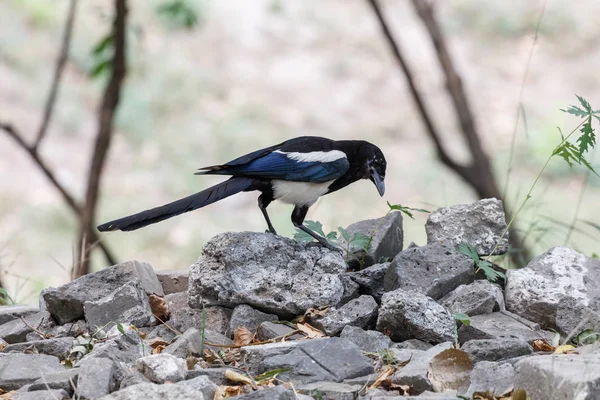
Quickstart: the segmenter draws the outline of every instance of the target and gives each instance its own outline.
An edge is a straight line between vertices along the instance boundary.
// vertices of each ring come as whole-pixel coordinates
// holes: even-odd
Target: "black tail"
[[[127,231],[135,230],[151,224],[159,222],[186,212],[200,208],[245,190],[253,184],[254,180],[249,178],[237,177],[233,177],[228,180],[220,183],[195,194],[162,206],[151,209],[129,216],[105,223],[96,227],[100,231],[112,231],[116,230]]]

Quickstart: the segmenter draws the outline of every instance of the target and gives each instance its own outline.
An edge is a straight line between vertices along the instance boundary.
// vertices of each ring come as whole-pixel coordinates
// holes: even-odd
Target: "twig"
[[[81,208],[73,196],[59,183],[54,174],[49,168],[39,154],[30,146],[26,142],[16,129],[11,125],[6,123],[0,122],[0,129],[8,133],[9,136],[15,140],[20,147],[26,151],[52,184],[61,194],[66,203],[69,205],[78,218],[81,214]],[[91,240],[98,242],[98,245],[104,254],[107,261],[111,266],[117,263],[116,259],[106,245],[99,240],[95,232],[92,232],[93,235]]]
[[[37,334],[43,339],[46,339],[50,337],[50,336],[42,332],[38,329],[34,327],[26,321],[26,319],[22,316],[20,317],[23,323],[30,329]]]
[[[126,74],[126,32],[127,10],[126,0],[115,0],[114,37],[114,53],[111,76],[104,93],[102,104],[99,111],[99,127],[94,147],[94,152],[90,167],[87,187],[84,206],[81,213],[79,242],[85,250],[89,245],[85,239],[93,237],[94,227],[94,216],[98,198],[100,182],[105,160],[109,149],[112,136],[114,117],[120,98],[122,83]],[[84,259],[73,272],[75,278],[89,273],[89,259]]]
[[[51,87],[46,103],[43,118],[37,134],[36,139],[32,147],[33,152],[37,152],[38,148],[46,133],[49,125],[56,100],[58,93],[60,82],[68,57],[75,16],[77,0],[71,0],[70,3],[64,32],[62,40],[62,44],[56,66]]]

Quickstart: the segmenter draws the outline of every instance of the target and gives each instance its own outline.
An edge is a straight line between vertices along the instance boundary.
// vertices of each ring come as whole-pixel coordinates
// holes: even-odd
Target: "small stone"
[[[436,300],[448,294],[462,284],[468,284],[474,281],[474,264],[472,259],[458,252],[452,247],[435,242],[424,246],[405,250],[396,256],[390,265],[385,277],[385,290],[390,291],[400,288],[406,290],[414,290],[422,293]]]
[[[530,343],[537,339],[544,339],[551,341],[554,335],[553,333],[538,329],[534,329],[520,321],[502,312],[493,312],[495,313],[484,315],[477,315],[470,318],[470,325],[462,325],[458,330],[458,338],[460,343],[463,344],[469,341],[479,339],[520,339]],[[536,327],[533,323],[531,326]]]
[[[79,371],[79,368],[73,368],[69,369],[65,369],[59,372],[45,374],[40,378],[31,384],[29,386],[29,391],[37,391],[50,389],[57,390],[65,390],[70,395],[74,394],[74,389],[77,383]]]
[[[363,391],[363,385],[333,382],[315,382],[313,383],[305,384],[298,387],[298,392],[309,395],[317,393],[325,399],[347,400],[352,400],[358,397],[359,392]]]
[[[402,214],[399,212],[392,212],[382,218],[360,221],[349,225],[346,229],[351,238],[357,233],[365,236],[371,239],[366,255],[363,248],[358,248],[351,246],[350,250],[355,258],[349,262],[351,267],[366,267],[393,259],[403,249],[403,237]],[[347,243],[343,238],[339,242],[340,248],[347,248]],[[362,265],[358,260],[363,260]]]
[[[453,340],[454,320],[448,311],[429,297],[415,291],[406,291],[402,289],[398,289],[383,295],[377,323],[377,330],[390,334],[393,341],[401,341],[413,338],[435,343]]]
[[[333,308],[323,317],[312,321],[314,326],[324,332],[329,336],[335,336],[339,334],[345,326],[357,326],[363,328],[367,327],[374,322],[377,316],[378,305],[372,296],[362,295],[359,298],[352,300],[338,309]]]
[[[24,392],[18,392],[11,395],[10,399],[13,400],[66,400],[71,398],[69,394],[65,390],[59,389],[52,389],[48,390],[40,390]]]
[[[162,286],[165,295],[182,292],[186,292],[188,288],[189,270],[159,270],[155,272],[158,279]]]
[[[341,338],[344,338],[349,340],[356,344],[363,352],[369,352],[376,353],[384,350],[392,346],[392,342],[390,338],[382,333],[377,331],[369,330],[366,331],[361,328],[348,325],[349,326],[344,327],[340,335]]]
[[[264,313],[264,312],[257,310],[245,304],[236,306],[231,315],[229,330],[232,336],[236,328],[243,327],[247,329],[251,332],[255,332],[261,323],[266,322],[278,321],[280,319],[274,314]]]
[[[558,304],[556,314],[556,324],[557,330],[565,335],[570,336],[577,335],[585,330],[591,329],[595,332],[600,332],[600,312],[595,311],[589,307],[578,304],[576,300],[572,298],[566,298]]]
[[[427,350],[433,347],[430,343],[417,339],[409,339],[398,343],[396,343],[391,347],[398,349],[407,349],[424,350],[422,351]]]
[[[185,375],[186,365],[185,360],[176,357],[165,353],[158,354],[147,356],[139,359],[134,362],[134,367],[153,382],[162,384],[166,382],[178,382],[185,379]]]
[[[121,381],[134,361],[140,358],[151,354],[152,348],[143,340],[142,340],[135,334],[127,332],[127,335],[119,335],[104,342],[97,343],[92,350],[85,358],[106,358],[112,360],[116,366],[116,377],[117,381]]]
[[[94,358],[90,359],[84,358],[79,365],[79,374],[77,382],[77,386],[75,393],[77,399],[96,399],[101,396],[108,394],[113,391],[116,386],[116,368],[113,361],[105,358]]]
[[[190,328],[176,339],[176,341],[165,348],[162,353],[170,354],[176,357],[185,359],[189,356],[200,356],[203,347],[202,344],[202,333],[194,328]]]
[[[297,330],[285,324],[282,323],[264,322],[259,325],[257,332],[257,336],[260,341],[265,341],[277,338],[281,338],[285,337],[287,341],[288,340],[296,340],[305,338],[301,333],[292,333]]]
[[[0,355],[0,389],[7,391],[18,389],[23,386],[34,382],[45,375],[62,371],[65,369],[56,357],[39,354],[26,354],[13,353],[9,354],[4,354]]]
[[[499,311],[501,307],[499,303],[499,298],[503,306],[504,305],[502,292],[500,288],[486,280],[479,280],[467,285],[461,285],[440,300],[438,302],[454,312],[460,313],[464,313],[470,316],[482,314],[488,314],[494,311]]]
[[[32,329],[40,326],[44,320],[50,320],[50,313],[43,311],[37,313],[28,315],[22,319],[21,318],[12,320],[0,326],[0,338],[11,344],[25,342],[28,334],[35,331]],[[41,338],[38,334],[37,339]]]
[[[390,264],[388,261],[387,263],[376,264],[363,269],[359,271],[345,273],[344,275],[349,277],[359,285],[359,293],[373,296],[378,303],[380,303],[382,297],[385,292],[384,285],[385,276]]]
[[[151,383],[140,383],[112,393],[102,397],[98,400],[137,400],[141,399],[146,400],[211,400],[204,397],[202,393],[189,386],[181,385],[162,385]]]
[[[22,353],[26,351],[32,351],[41,354],[52,355],[62,360],[68,355],[71,348],[72,348],[74,339],[70,337],[66,337],[62,338],[53,338],[22,343],[12,344],[5,347],[3,351],[5,353],[11,353],[13,352]]]
[[[455,246],[463,243],[472,244],[479,255],[488,255],[495,249],[495,256],[508,252],[508,234],[504,235],[507,225],[502,201],[494,198],[480,200],[470,204],[464,204],[438,209],[429,215],[426,225],[428,243],[440,242]],[[498,248],[494,249],[498,243]]]
[[[13,320],[18,319],[40,312],[39,307],[24,305],[9,305],[0,307],[0,325],[2,325]]]
[[[471,356],[473,363],[476,363],[480,361],[498,361],[508,359],[525,355],[529,355],[533,354],[533,348],[527,341],[520,339],[505,338],[503,339],[488,339],[472,340],[467,342],[462,345],[461,349]]]
[[[343,293],[342,297],[337,305],[339,307],[360,296],[359,289],[359,285],[346,274],[340,274],[339,277],[342,283],[343,287]]]
[[[216,306],[206,306],[204,309],[205,318],[203,314],[202,308],[191,308],[188,303],[188,292],[179,292],[181,293],[170,294],[165,297],[170,313],[169,325],[175,329],[182,332],[190,328],[195,328],[202,331],[204,317],[205,319],[205,328],[217,333],[228,335],[230,321],[232,310],[224,307]]]
[[[479,392],[483,393],[490,392],[496,397],[504,397],[514,390],[515,372],[513,366],[509,363],[501,362],[479,361],[474,367],[471,373],[470,380],[470,385],[464,394],[469,398],[473,397],[473,394]]]
[[[217,385],[208,378],[208,376],[200,376],[187,380],[181,381],[177,384],[183,386],[188,386],[202,393],[205,399],[212,400],[214,397],[217,389]]]
[[[57,322],[61,325],[84,317],[84,303],[88,301],[92,302],[97,301],[109,295],[126,284],[139,284],[147,294],[154,294],[160,296],[164,296],[162,287],[152,268],[149,264],[135,261],[129,261],[84,276],[74,280],[58,288],[49,288],[44,290],[42,294],[47,310]]]
[[[188,381],[198,377],[206,377],[217,385],[227,385],[228,381],[224,373],[229,369],[227,367],[217,368],[202,368],[197,365],[194,368],[194,369],[186,371],[186,381]]]

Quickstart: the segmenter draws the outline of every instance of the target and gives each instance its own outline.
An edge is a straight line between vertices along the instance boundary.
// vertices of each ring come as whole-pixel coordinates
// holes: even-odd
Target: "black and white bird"
[[[276,234],[267,212],[268,205],[275,199],[295,206],[291,218],[292,223],[327,247],[331,247],[324,238],[303,225],[308,209],[322,196],[336,191],[360,179],[371,179],[382,197],[385,190],[384,182],[386,169],[386,161],[382,152],[377,146],[365,141],[348,140],[336,141],[324,138],[307,136],[292,139],[277,145],[258,150],[235,159],[225,164],[200,168],[196,175],[230,175],[229,179],[216,185],[184,198],[165,205],[112,221],[98,226],[98,231],[131,231],[208,205],[240,192],[261,191],[257,204],[264,216],[270,232]]]

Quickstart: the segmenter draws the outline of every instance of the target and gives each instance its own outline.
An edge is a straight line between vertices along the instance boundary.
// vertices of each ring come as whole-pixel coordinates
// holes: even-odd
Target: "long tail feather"
[[[197,193],[165,205],[144,211],[136,214],[111,221],[98,226],[98,231],[112,231],[116,230],[127,231],[135,230],[151,224],[159,222],[178,215],[187,212],[203,207],[247,189],[253,184],[254,180],[249,178],[237,177],[233,177],[228,180]]]

